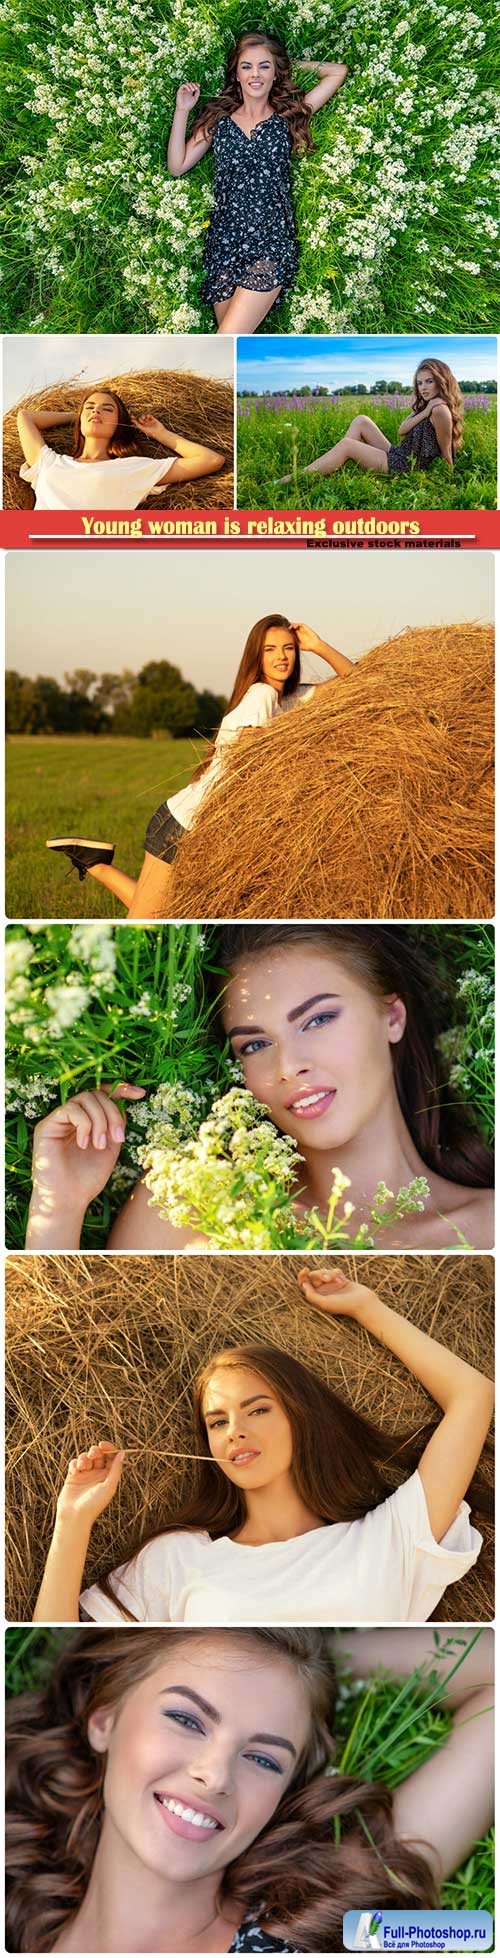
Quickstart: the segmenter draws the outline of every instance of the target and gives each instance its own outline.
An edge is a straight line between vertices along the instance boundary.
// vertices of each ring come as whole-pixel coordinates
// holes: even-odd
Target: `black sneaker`
[[[67,856],[73,866],[77,869],[80,881],[84,880],[87,870],[97,863],[112,864],[115,846],[104,842],[80,838],[48,839],[46,847],[58,852]]]

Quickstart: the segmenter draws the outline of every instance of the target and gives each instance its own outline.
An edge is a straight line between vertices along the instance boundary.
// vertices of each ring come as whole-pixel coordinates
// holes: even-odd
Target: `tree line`
[[[120,674],[106,673],[99,675],[89,669],[79,668],[64,674],[64,685],[51,677],[28,678],[11,669],[6,672],[6,734],[82,734],[148,737],[165,734],[178,738],[195,734],[208,738],[212,736],[227,708],[227,699],[206,689],[200,692],[184,678],[179,668],[165,660],[148,662],[138,674],[125,670]]]
[[[314,386],[300,385],[290,388],[281,388],[272,390],[262,389],[256,398],[256,389],[239,389],[239,399],[255,399],[270,392],[278,393],[285,398],[302,397],[327,398],[346,396],[374,396],[381,393],[410,393],[411,383],[394,380],[387,381],[383,377],[369,387],[362,382],[331,388],[322,385]],[[462,392],[468,394],[476,394],[497,395],[497,380],[491,379],[486,381],[470,380],[460,380],[458,384]]]

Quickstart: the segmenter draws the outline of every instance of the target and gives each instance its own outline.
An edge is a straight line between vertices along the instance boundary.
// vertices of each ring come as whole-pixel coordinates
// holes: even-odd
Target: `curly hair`
[[[96,385],[94,389],[87,389],[80,403],[74,419],[72,433],[72,455],[75,460],[82,455],[84,448],[84,439],[81,428],[81,414],[86,401],[96,392],[104,393],[113,401],[118,412],[118,424],[108,443],[108,453],[110,457],[122,457],[141,452],[141,434],[135,427],[128,409],[116,391],[105,384]]]
[[[458,383],[447,363],[435,358],[430,358],[420,362],[413,379],[416,412],[419,412],[426,405],[418,390],[418,376],[424,369],[430,372],[437,384],[440,396],[449,408],[452,419],[452,442],[454,450],[458,452],[462,445],[463,436],[464,402]]]
[[[311,112],[304,100],[303,92],[292,84],[290,59],[285,48],[278,38],[258,30],[241,33],[228,60],[223,90],[218,96],[199,108],[191,134],[203,133],[206,137],[212,136],[219,122],[223,117],[232,115],[241,105],[242,93],[236,71],[244,46],[262,46],[269,49],[275,65],[275,75],[269,95],[269,104],[287,123],[290,134],[292,153],[313,149],[310,131]]]
[[[386,1787],[331,1771],[334,1744],[329,1724],[335,1713],[335,1676],[326,1632],[315,1629],[273,1629],[214,1631],[207,1635],[290,1662],[310,1703],[310,1734],[290,1786],[262,1833],[222,1874],[218,1901],[283,1927],[283,1934],[304,1951],[340,1950],[342,1943],[342,1918],[348,1908],[376,1904],[432,1907],[437,1898],[429,1861],[414,1845],[395,1836],[391,1795]],[[11,1701],[7,1715],[7,1944],[10,1952],[49,1952],[62,1929],[79,1910],[86,1895],[103,1820],[105,1756],[94,1753],[88,1738],[88,1716],[102,1706],[118,1705],[181,1640],[207,1637],[205,1630],[82,1630],[69,1636],[43,1689],[25,1693]]]

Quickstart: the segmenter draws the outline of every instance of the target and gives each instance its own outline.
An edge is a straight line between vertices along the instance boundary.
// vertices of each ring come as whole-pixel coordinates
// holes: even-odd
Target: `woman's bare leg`
[[[168,918],[171,898],[173,875],[173,865],[146,852],[143,865],[136,885],[132,886],[132,892],[127,916],[148,920]]]
[[[363,469],[378,473],[388,474],[387,453],[382,447],[371,446],[365,441],[346,435],[337,442],[332,449],[312,463],[305,466],[304,473],[318,473],[326,476],[341,469],[347,461],[352,460],[358,463]]]
[[[354,417],[346,432],[348,438],[360,439],[369,445],[379,447],[387,453],[391,445],[390,441],[369,416],[361,414]]]
[[[269,312],[279,295],[281,288],[277,287],[269,291],[258,291],[241,287],[237,287],[226,307],[222,318],[218,326],[218,333],[230,334],[252,334]],[[218,316],[221,311],[221,307],[213,308]]]
[[[221,302],[214,303],[214,311],[218,327],[220,328],[225,318],[229,307],[232,302],[231,298]]]
[[[86,874],[100,883],[128,909],[136,889],[136,882],[115,866],[103,863],[98,863],[87,869]]]

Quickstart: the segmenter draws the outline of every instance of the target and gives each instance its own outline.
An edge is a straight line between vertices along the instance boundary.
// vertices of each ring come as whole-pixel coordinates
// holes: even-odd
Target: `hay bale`
[[[296,1286],[297,1258],[124,1256],[12,1256],[7,1263],[7,1339],[6,1558],[7,1616],[15,1620],[30,1618],[53,1526],[55,1498],[71,1456],[100,1437],[114,1438],[130,1451],[118,1498],[94,1528],[86,1574],[89,1583],[124,1559],[132,1536],[147,1521],[152,1533],[167,1521],[182,1487],[190,1487],[192,1381],[199,1370],[220,1347],[247,1340],[269,1342],[300,1357],[358,1408],[398,1433],[424,1424],[433,1410],[426,1394],[396,1359],[350,1321],[328,1319],[308,1306]],[[493,1368],[493,1261],[485,1256],[403,1257],[351,1255],[345,1260],[348,1271],[380,1292],[389,1305],[485,1370]],[[478,1565],[445,1595],[438,1608],[439,1619],[481,1621],[493,1615],[491,1530],[484,1528],[485,1548]]]
[[[17,429],[17,412],[20,407],[77,411],[92,386],[108,386],[121,395],[131,414],[155,413],[168,429],[189,439],[202,441],[225,455],[225,466],[216,474],[190,483],[165,486],[164,500],[151,495],[140,508],[157,508],[162,500],[172,508],[232,508],[234,499],[233,454],[233,384],[202,377],[191,371],[181,372],[166,370],[131,370],[82,387],[81,381],[70,381],[45,388],[36,395],[24,396],[5,416],[3,426],[3,506],[7,509],[33,509],[34,494],[29,485],[20,479],[19,470],[23,460]],[[48,431],[49,445],[59,452],[70,452],[68,426]],[[140,436],[138,452],[150,456],[169,456],[161,445]]]
[[[224,766],[223,778],[201,807],[198,821],[184,837],[176,858],[169,914],[172,918],[449,918],[490,917],[493,909],[493,633],[487,627],[460,624],[406,631],[367,653],[349,677],[321,687],[311,700],[262,729],[243,732]]]

